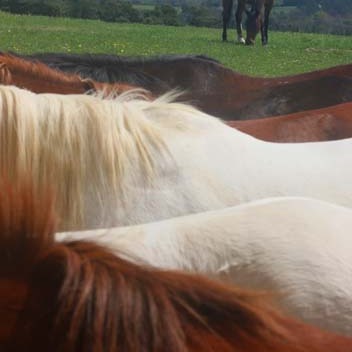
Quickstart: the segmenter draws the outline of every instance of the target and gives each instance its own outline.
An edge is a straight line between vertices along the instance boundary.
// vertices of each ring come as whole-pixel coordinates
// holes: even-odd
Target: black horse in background
[[[262,44],[265,45],[268,43],[268,34],[269,16],[275,0],[238,0],[237,7],[235,15],[238,40],[239,43],[250,45],[254,44],[256,35],[261,31],[261,36]],[[222,0],[223,10],[223,30],[222,37],[223,41],[227,41],[227,27],[231,16],[233,5],[233,0]],[[242,20],[243,12],[247,13],[246,32],[247,30],[246,41],[243,37],[242,30]]]

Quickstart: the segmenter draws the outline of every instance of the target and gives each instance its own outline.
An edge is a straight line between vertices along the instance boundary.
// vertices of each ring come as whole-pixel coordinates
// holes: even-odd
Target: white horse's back
[[[143,225],[95,231],[65,233],[57,235],[61,239],[90,239],[104,244],[121,255],[159,267],[171,269],[181,269],[201,273],[245,287],[267,290],[279,294],[278,299],[286,311],[312,324],[346,334],[352,335],[352,242],[351,234],[352,224],[352,210],[316,200],[297,198],[279,198],[267,199],[225,209],[181,217]]]

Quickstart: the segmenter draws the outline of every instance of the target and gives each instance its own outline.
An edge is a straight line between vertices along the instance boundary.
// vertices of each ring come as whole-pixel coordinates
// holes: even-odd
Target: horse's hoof
[[[238,38],[237,42],[240,44],[245,44],[245,39],[243,37],[239,37],[241,38]]]

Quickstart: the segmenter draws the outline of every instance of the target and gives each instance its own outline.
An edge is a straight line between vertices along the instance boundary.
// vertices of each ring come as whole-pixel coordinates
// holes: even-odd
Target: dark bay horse
[[[156,96],[175,89],[185,92],[178,100],[190,102],[205,112],[226,120],[243,120],[294,113],[299,111],[317,109],[346,102],[352,101],[352,64],[339,66],[291,76],[272,78],[256,77],[240,74],[209,58],[196,56],[168,56],[140,58],[121,57],[112,55],[86,54],[67,54],[43,53],[26,56],[32,60],[38,60],[54,68],[67,72],[76,73],[83,77],[103,82],[120,82],[143,87]]]
[[[50,193],[43,197],[34,193],[30,186],[12,187],[3,182],[0,187],[0,351],[22,352],[43,351],[60,352],[199,352],[249,352],[346,352],[352,349],[352,339],[325,332],[287,317],[271,306],[265,294],[229,286],[194,275],[178,272],[158,270],[150,267],[133,264],[92,243],[80,241],[57,243],[54,239],[56,219],[54,215]]]
[[[335,140],[347,138],[352,138],[352,102],[315,110],[311,110],[292,114],[253,120],[243,121],[227,121],[227,124],[243,132],[263,140],[271,142],[309,142]]]
[[[274,0],[238,0],[238,2],[235,16],[236,20],[236,26],[239,43],[250,45],[254,44],[255,38],[259,31],[261,32],[261,40],[263,45],[268,44],[268,35],[269,17],[273,6]],[[223,30],[222,37],[223,41],[227,41],[227,27],[231,16],[233,5],[233,0],[222,0],[223,10]],[[243,12],[247,13],[246,32],[247,30],[246,41],[243,37],[242,28],[242,20]]]
[[[95,54],[78,54],[40,53],[21,57],[42,62],[51,67],[67,73],[74,73],[86,78],[90,78],[100,82],[108,82],[110,83],[121,82],[145,88],[156,95],[162,94],[172,89],[188,90],[192,90],[196,89],[207,73],[212,74],[214,70],[213,65],[219,63],[214,59],[200,55],[166,55],[154,57],[126,57],[113,55]]]
[[[119,94],[132,89],[136,89],[136,86],[120,83],[107,83],[97,82],[89,78],[81,78],[78,74],[66,73],[53,69],[40,62],[33,62],[10,54],[0,53],[0,84],[13,85],[38,93],[78,94],[102,91],[107,95],[114,94]]]

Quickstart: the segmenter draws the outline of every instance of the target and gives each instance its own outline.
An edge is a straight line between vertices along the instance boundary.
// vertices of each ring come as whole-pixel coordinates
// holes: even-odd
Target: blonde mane
[[[142,175],[144,184],[148,184],[158,172],[155,163],[155,158],[167,158],[172,161],[162,134],[163,119],[154,122],[150,117],[150,111],[167,106],[171,109],[181,108],[183,104],[171,103],[169,95],[152,102],[144,101],[135,97],[136,91],[113,99],[103,100],[96,97],[81,95],[36,94],[14,87],[0,86],[0,142],[1,148],[0,169],[8,171],[10,179],[15,179],[24,172],[30,173],[37,188],[52,183],[57,195],[56,203],[57,211],[61,218],[60,230],[81,229],[85,221],[85,198],[87,194],[101,201],[99,206],[104,207],[103,196],[119,198],[123,202],[125,180]],[[184,129],[188,124],[176,122],[179,119],[166,119],[166,125]],[[192,107],[182,107],[190,112],[197,112]]]

